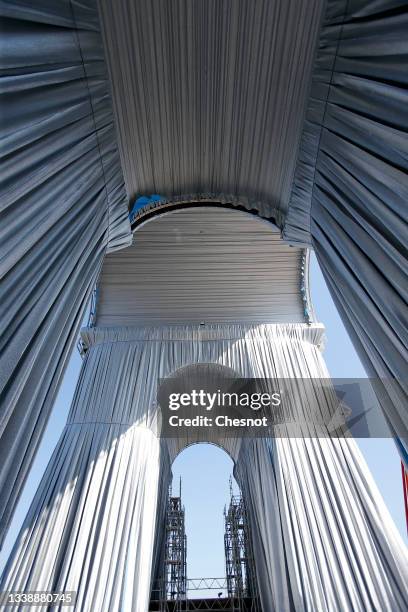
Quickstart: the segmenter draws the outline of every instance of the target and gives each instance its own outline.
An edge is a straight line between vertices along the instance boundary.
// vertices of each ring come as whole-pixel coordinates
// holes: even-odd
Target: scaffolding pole
[[[226,569],[226,580],[229,599],[234,603],[233,609],[239,612],[249,610],[254,612],[260,609],[250,534],[246,510],[242,494],[234,495],[232,484],[232,478],[230,478],[230,504],[224,511],[225,529],[224,541]]]
[[[173,611],[184,610],[183,603],[186,599],[187,580],[186,573],[186,562],[187,540],[185,532],[185,511],[181,501],[181,480],[180,478],[179,492],[179,496],[173,496],[171,487],[170,486],[166,515],[164,571],[164,585],[162,597],[162,602],[169,601],[174,602]]]

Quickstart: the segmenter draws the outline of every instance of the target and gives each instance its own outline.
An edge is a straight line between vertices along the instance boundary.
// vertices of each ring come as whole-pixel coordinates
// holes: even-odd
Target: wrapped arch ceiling
[[[384,410],[395,436],[405,439],[402,448],[408,444],[408,418],[407,249],[408,150],[407,115],[408,8],[406,1],[390,0],[290,0],[259,1],[227,0],[137,2],[100,0],[102,27],[111,81],[122,165],[130,197],[152,193],[161,195],[164,204],[210,198],[245,207],[275,221],[282,229],[284,238],[290,243],[313,246],[341,316],[370,376],[378,378]],[[380,380],[396,378],[391,390]]]
[[[2,339],[0,435],[3,449],[0,458],[0,540],[8,524],[43,431],[93,285],[97,280],[105,253],[130,245],[131,235],[127,209],[138,195],[160,194],[155,207],[181,202],[216,201],[245,208],[275,222],[289,243],[314,247],[340,313],[371,375],[396,377],[400,382],[394,396],[383,406],[395,434],[408,440],[406,370],[407,355],[406,310],[407,137],[407,3],[399,0],[261,0],[255,3],[242,0],[153,1],[63,0],[56,2],[3,1],[0,10],[4,21],[0,79],[4,110],[1,132],[5,179],[2,183],[1,283],[6,299],[1,315]]]
[[[203,194],[211,194],[216,198],[230,198],[282,222],[287,210],[307,96],[323,2],[319,0],[285,0],[250,2],[243,0],[219,0],[134,2],[101,0],[100,5],[104,40],[111,81],[123,171],[130,196],[157,193],[170,200],[182,197],[194,199]]]

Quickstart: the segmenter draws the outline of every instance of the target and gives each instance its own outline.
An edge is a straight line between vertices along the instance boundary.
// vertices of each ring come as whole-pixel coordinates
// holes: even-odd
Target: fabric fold
[[[328,0],[322,25],[313,74],[311,90],[288,211],[283,230],[284,240],[297,245],[312,245],[337,308],[370,377],[382,380],[392,379],[400,389],[397,395],[382,395],[382,408],[395,437],[399,437],[403,448],[408,449],[408,382],[406,365],[408,360],[407,319],[407,256],[406,239],[408,228],[406,205],[408,194],[407,106],[408,102],[406,67],[408,56],[407,34],[408,14],[406,2],[390,0],[347,2],[343,0]],[[406,462],[407,453],[402,452],[402,458]]]
[[[225,325],[203,330],[196,326],[90,329],[82,331],[89,344],[66,425],[30,509],[0,582],[1,590],[73,590],[78,592],[77,609],[92,612],[118,612],[132,609],[147,612],[152,581],[163,579],[162,561],[165,507],[172,461],[189,444],[214,441],[209,431],[185,433],[171,439],[159,436],[158,378],[172,376],[187,366],[215,364],[244,377],[296,378],[291,407],[293,414],[299,413],[309,400],[304,379],[329,378],[319,347],[322,325]],[[232,458],[247,508],[252,535],[257,581],[264,611],[308,610],[353,612],[369,610],[406,610],[408,599],[407,553],[354,440],[309,437],[239,438],[218,436],[217,442]],[[333,400],[329,393],[314,400],[322,413]]]
[[[2,105],[1,140],[2,184],[1,188],[0,273],[1,292],[4,297],[1,307],[0,430],[1,445],[0,458],[0,545],[3,538],[43,432],[70,353],[72,349],[105,253],[129,245],[131,240],[126,193],[118,154],[96,2],[91,0],[79,3],[67,1],[51,3],[42,0],[29,7],[26,2],[3,2],[0,9],[2,24],[0,95]]]

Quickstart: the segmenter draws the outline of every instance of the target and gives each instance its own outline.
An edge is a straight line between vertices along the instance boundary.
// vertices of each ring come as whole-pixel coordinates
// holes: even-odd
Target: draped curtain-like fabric
[[[302,423],[310,416],[310,389],[304,380],[310,378],[328,380],[329,374],[318,346],[322,336],[312,334],[307,341],[292,330],[288,336],[269,332],[269,343],[247,346],[255,377],[264,378],[298,379],[291,400],[293,407],[286,415],[288,421],[275,427],[274,439],[245,439],[237,450],[235,475],[243,491],[252,530],[254,556],[262,606],[264,610],[344,610],[365,612],[369,610],[405,610],[408,604],[408,590],[407,551],[354,440],[331,438],[321,430],[318,438],[311,437],[310,425]],[[317,414],[332,415],[336,408],[335,394],[319,392]],[[294,435],[290,433],[293,417],[298,425]]]
[[[50,2],[46,0],[1,2],[0,99],[1,106],[0,151],[2,169],[0,223],[1,357],[0,380],[0,545],[45,426],[92,289],[99,273],[104,253],[130,244],[131,237],[127,211],[127,199],[117,150],[102,46],[95,0]]]
[[[113,86],[113,97],[123,169],[130,197],[157,193],[161,205],[166,203],[218,201],[242,207],[279,223],[285,213],[289,196],[313,56],[324,0],[223,0],[169,1],[165,0],[99,0],[102,26],[108,65]]]
[[[88,350],[66,426],[38,490],[0,582],[0,589],[37,590],[74,590],[78,592],[77,609],[95,612],[147,611],[153,575],[160,577],[164,508],[170,475],[170,464],[179,451],[192,442],[208,440],[208,433],[171,440],[157,438],[158,427],[157,392],[158,380],[192,364],[219,364],[247,377],[328,377],[319,349],[323,331],[322,325],[269,325],[224,325],[141,328],[93,328],[84,330],[83,339]],[[353,440],[287,439],[224,439],[221,444],[236,462],[236,470],[248,507],[254,543],[257,579],[264,610],[350,610],[405,610],[408,602],[407,583],[407,558],[405,549]],[[295,408],[303,404],[305,393],[300,379]]]
[[[399,449],[407,463],[408,433],[408,371],[407,299],[408,295],[407,261],[408,139],[408,71],[408,4],[403,0],[328,0],[325,18],[322,26],[311,91],[288,213],[283,232],[285,239],[292,243],[312,244],[334,300],[370,376],[377,377],[383,410],[395,436],[402,439]],[[385,380],[394,378],[391,389]]]
[[[337,610],[354,612],[406,610],[408,602],[408,582],[406,549],[360,453],[354,440],[314,438],[258,439],[244,443],[234,472],[244,494],[252,533],[254,554],[262,608],[270,611],[295,610]]]
[[[78,592],[74,609],[84,612],[128,610],[146,611],[150,595],[150,578],[161,472],[169,474],[168,464],[156,436],[146,427],[129,427],[114,423],[107,424],[98,422],[67,425],[52,457],[24,524],[13,561],[6,570],[5,584],[25,584],[34,590],[65,590]],[[167,490],[168,480],[161,485]]]

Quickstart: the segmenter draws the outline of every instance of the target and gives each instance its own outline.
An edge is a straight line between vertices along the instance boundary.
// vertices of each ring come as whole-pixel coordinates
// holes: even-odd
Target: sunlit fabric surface
[[[100,269],[104,253],[130,244],[131,237],[127,213],[127,199],[117,152],[97,13],[94,0],[78,3],[65,0],[50,2],[43,0],[32,3],[17,1],[1,3],[2,29],[0,58],[1,146],[2,179],[1,183],[0,240],[1,248],[0,271],[1,308],[0,429],[0,545],[43,431],[92,289]]]
[[[408,340],[407,329],[408,269],[406,239],[408,233],[407,216],[408,184],[408,112],[407,67],[408,59],[408,6],[405,1],[391,0],[367,1],[329,0],[321,32],[310,97],[289,209],[284,228],[284,238],[293,243],[312,244],[337,307],[370,376],[386,379],[394,376],[398,382],[387,397],[387,384],[379,382],[379,389],[384,397],[383,408],[393,432],[408,450],[408,372]]]
[[[252,530],[258,580],[263,610],[311,610],[361,612],[384,610],[406,610],[408,599],[407,553],[405,547],[354,440],[314,438],[278,438],[274,440],[259,439],[245,442],[234,472],[246,499]]]
[[[194,0],[138,0],[99,0],[102,29],[108,66],[113,87],[113,101],[123,170],[129,195],[134,198],[142,194],[157,193],[169,201],[215,199],[243,206],[281,224],[287,208],[306,101],[323,0],[257,0]]]
[[[308,272],[307,257],[303,249],[289,246],[282,241],[279,230],[271,224],[245,212],[197,205],[191,208],[164,214],[150,222],[145,223],[135,231],[132,247],[107,255],[98,282],[95,322],[97,326],[120,326],[173,324],[212,323],[235,322],[286,323],[305,322],[312,314],[307,285]]]
[[[225,325],[140,328],[96,328],[84,330],[83,337],[88,350],[66,426],[38,490],[2,578],[0,588],[28,590],[59,589],[78,590],[77,610],[93,612],[147,611],[151,583],[158,566],[160,546],[160,526],[171,461],[187,444],[198,440],[197,436],[169,441],[157,439],[157,386],[159,376],[168,376],[183,367],[199,363],[224,365],[243,376],[294,377],[328,377],[319,349],[323,330],[322,325]],[[236,472],[248,505],[255,549],[255,562],[264,611],[307,610],[331,611],[405,610],[408,602],[406,551],[354,441],[295,439],[243,441],[225,438],[222,445],[236,462]],[[303,393],[300,387],[297,402],[301,406]]]

